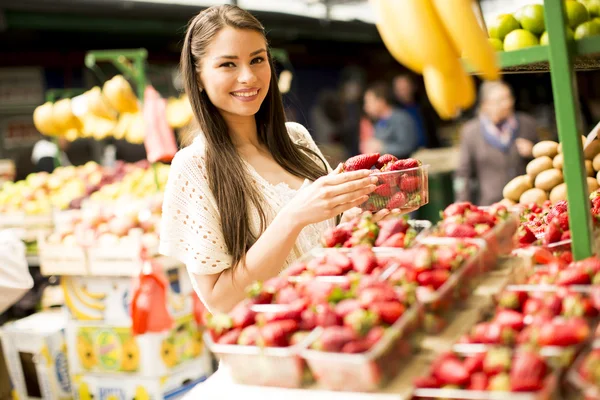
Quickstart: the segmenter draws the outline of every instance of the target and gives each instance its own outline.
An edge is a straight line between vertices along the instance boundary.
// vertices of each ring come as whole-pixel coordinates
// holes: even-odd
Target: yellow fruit
[[[531,32],[537,35],[541,34],[545,30],[545,26],[544,7],[539,4],[529,4],[531,5],[526,5],[521,8],[518,14],[515,15],[522,28]]]
[[[574,1],[569,1],[565,2],[565,6],[568,24],[571,28],[574,28],[586,21],[590,19],[589,13],[586,7],[582,4],[578,2]]]
[[[525,48],[537,45],[539,44],[537,37],[530,32],[522,29],[518,29],[511,32],[507,35],[504,41],[504,51],[511,51]]]
[[[74,130],[77,132],[82,128],[82,124],[80,120],[73,114],[71,106],[71,100],[67,98],[68,99],[62,99],[54,103],[52,111],[53,115],[53,119],[58,129],[64,134],[68,131]]]
[[[84,94],[86,98],[87,102],[88,112],[102,119],[115,120],[117,115],[116,111],[110,106],[103,96],[100,88],[96,86],[91,89]]]
[[[176,351],[175,346],[171,338],[167,338],[162,341],[161,348],[161,357],[164,363],[168,368],[172,368],[178,364],[178,357]]]
[[[600,0],[577,0],[580,2],[586,7],[588,11],[591,18],[599,17],[600,15]]]
[[[143,118],[142,113],[138,112],[138,113],[134,114],[132,121],[126,134],[125,139],[130,142],[136,144],[140,144],[144,143],[145,133],[144,119]]]
[[[123,354],[121,362],[121,370],[129,372],[136,371],[139,366],[139,349],[135,338],[131,337],[124,342],[122,346],[122,352]]]
[[[81,383],[79,386],[79,400],[92,400],[93,396],[90,391],[89,388],[86,383]]]
[[[402,36],[402,31],[395,20],[394,15],[390,10],[390,0],[370,0],[374,9],[377,21],[376,25],[383,42],[390,53],[397,61],[413,71],[420,74],[423,72],[424,65],[419,54],[412,52],[412,48],[408,46],[404,46],[405,40]]]
[[[444,75],[441,71],[433,67],[426,67],[423,73],[423,77],[427,94],[432,105],[440,117],[447,120],[457,117],[460,111],[460,108],[457,101],[455,101],[455,95],[454,88],[451,81],[452,78]]]
[[[492,20],[488,25],[488,32],[490,37],[497,39],[502,40],[511,32],[515,30],[521,28],[518,22],[513,15],[509,14],[501,14],[492,19]]]
[[[53,135],[57,135],[60,131],[53,118],[53,103],[47,102],[42,105],[37,107],[34,111],[33,116],[34,124],[37,130],[42,134],[51,136]]]
[[[546,31],[541,35],[540,40],[540,45],[548,45],[549,43],[549,39],[547,31]],[[567,39],[568,40],[573,40],[574,38],[574,33],[572,29],[568,27],[565,27],[565,31]]]
[[[136,389],[134,400],[150,400],[151,398],[145,389],[141,386],[137,386]]]
[[[139,111],[137,99],[128,81],[121,75],[117,75],[104,84],[102,92],[108,104],[113,108],[120,113],[129,112],[135,112]]]
[[[97,360],[95,352],[92,344],[87,336],[79,334],[77,337],[77,351],[79,358],[81,364],[84,369],[90,370],[97,364]]]
[[[593,21],[588,21],[581,24],[577,27],[574,33],[574,38],[577,40],[587,37],[595,36],[600,35],[600,23]]]
[[[488,38],[488,40],[491,46],[497,51],[503,51],[503,43],[501,40],[494,38]]]
[[[436,68],[447,76],[454,72],[454,65],[448,61],[459,58],[458,50],[454,47],[435,10],[431,0],[407,0],[403,1],[387,0],[388,6],[387,10],[394,18],[398,30],[402,32],[403,48],[409,48],[409,54],[418,55],[423,66]]]
[[[480,71],[485,79],[496,80],[499,78],[499,68],[495,52],[493,48],[487,40],[487,36],[479,24],[473,11],[473,0],[456,0],[451,2],[446,0],[433,0],[433,4],[436,12],[451,40],[454,46],[479,73]]]
[[[202,353],[204,346],[202,335],[203,334],[199,331],[194,332],[194,337],[192,343],[192,355],[194,358],[200,356]]]

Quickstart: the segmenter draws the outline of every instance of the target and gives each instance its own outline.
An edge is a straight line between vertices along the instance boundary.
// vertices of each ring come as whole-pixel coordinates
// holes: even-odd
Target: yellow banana
[[[74,318],[78,320],[102,320],[102,315],[96,315],[88,314],[80,310],[76,304],[71,296],[69,289],[67,285],[67,280],[63,277],[60,284],[63,290],[64,296],[65,304],[70,311]],[[97,314],[96,310],[91,312]]]
[[[73,281],[75,279],[65,276],[60,279],[68,280],[68,283],[64,284],[71,287],[74,296],[78,301],[86,307],[95,310],[104,311],[105,307],[104,303],[100,300],[91,299],[85,296],[81,289],[80,283]]]
[[[42,105],[37,107],[34,111],[33,116],[34,124],[37,130],[41,133],[45,135],[58,135],[60,130],[56,124],[53,118],[53,105],[51,102],[47,102]]]
[[[73,114],[71,106],[71,100],[67,98],[66,99],[62,99],[54,103],[52,111],[53,119],[57,127],[62,133],[66,135],[66,131],[73,130],[79,131],[82,127],[82,122]]]
[[[489,42],[487,35],[479,24],[473,10],[473,0],[432,0],[432,2],[437,14],[456,49],[463,55],[476,71],[481,72],[485,79],[494,80],[499,79],[499,68],[497,60],[496,53]]]
[[[387,0],[388,4],[387,12],[395,22],[398,31],[402,32],[403,47],[409,48],[409,54],[417,54],[425,67],[434,67],[447,75],[451,74],[453,68],[450,64],[450,60],[459,58],[458,52],[453,45],[434,8],[431,0]]]
[[[447,76],[437,68],[429,66],[424,69],[423,74],[426,92],[432,105],[438,114],[443,119],[450,119],[454,118],[458,115],[460,108],[455,99],[454,87],[452,77]]]
[[[399,36],[401,32],[398,32],[398,26],[393,14],[389,9],[389,0],[370,0],[374,9],[377,21],[376,25],[383,42],[390,53],[398,62],[417,73],[422,74],[423,70],[423,64],[419,57],[419,54],[412,53],[409,47],[403,45],[407,42]]]

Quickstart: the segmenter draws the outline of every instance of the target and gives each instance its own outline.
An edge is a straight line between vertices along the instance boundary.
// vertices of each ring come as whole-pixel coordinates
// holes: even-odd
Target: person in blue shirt
[[[384,82],[377,82],[367,89],[364,96],[364,109],[368,116],[373,120],[374,126],[374,137],[370,138],[364,148],[370,152],[389,153],[399,158],[408,158],[418,147],[418,129],[416,124],[412,117],[407,112],[394,107],[391,88]]]

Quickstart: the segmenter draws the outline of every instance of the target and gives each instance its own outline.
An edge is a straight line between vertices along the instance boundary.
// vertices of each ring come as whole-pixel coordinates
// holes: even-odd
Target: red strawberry
[[[571,234],[570,230],[568,231],[564,231],[561,236],[561,241],[562,241],[566,240],[571,239]]]
[[[420,286],[431,286],[435,291],[440,287],[447,281],[450,276],[450,272],[446,270],[440,270],[433,270],[423,271],[417,275],[417,281]]]
[[[568,205],[567,201],[563,200],[558,202],[557,202],[548,213],[546,216],[546,223],[550,223],[553,219],[561,214],[566,213],[568,209]]]
[[[445,269],[451,271],[457,268],[461,265],[464,260],[463,256],[459,253],[458,249],[452,246],[440,246],[435,248],[434,253],[434,258],[435,268]]]
[[[410,226],[404,218],[397,218],[393,219],[387,219],[379,222],[379,234],[375,242],[375,246],[379,246],[391,236],[397,233],[406,233]]]
[[[297,262],[282,272],[281,276],[288,277],[294,276],[298,276],[304,272],[307,268],[306,263],[301,262]]]
[[[242,302],[235,306],[232,310],[229,315],[231,316],[233,323],[233,328],[244,328],[254,323],[255,317],[255,313],[250,308],[250,304],[246,302]]]
[[[413,382],[413,386],[416,388],[421,388],[425,389],[429,388],[434,389],[440,388],[440,384],[437,379],[433,376],[428,376],[424,377],[419,377],[414,379]]]
[[[333,251],[326,254],[326,259],[329,264],[337,266],[341,268],[343,273],[349,272],[353,268],[353,264],[350,258],[345,254],[341,253],[337,251]]]
[[[241,328],[234,328],[221,336],[217,339],[217,343],[219,344],[226,345],[232,345],[237,344],[238,340],[239,337],[242,330]]]
[[[279,276],[272,278],[264,282],[263,286],[263,290],[269,293],[273,294],[279,291],[284,287],[289,285],[288,279],[284,277],[280,276]]]
[[[377,187],[373,192],[374,193],[380,196],[387,197],[393,196],[392,195],[392,191],[390,183],[385,182]]]
[[[401,208],[406,205],[407,201],[407,197],[405,193],[403,192],[397,192],[390,198],[386,206],[387,209],[391,210],[399,208]]]
[[[498,302],[499,306],[510,309],[520,309],[522,305],[526,301],[528,297],[526,292],[521,292],[503,291],[498,297]]]
[[[469,373],[461,361],[455,358],[446,358],[436,366],[436,367],[432,372],[436,379],[443,385],[465,385],[469,380]]]
[[[514,358],[512,367],[510,373],[511,390],[515,392],[536,392],[543,388],[543,382],[547,369],[545,361],[538,355],[530,351],[519,351]]]
[[[399,302],[395,301],[389,301],[385,302],[375,302],[369,306],[369,310],[378,315],[380,320],[387,324],[391,325],[395,323],[402,315],[405,311],[405,306]]]
[[[482,352],[483,353],[476,353],[469,357],[464,360],[464,365],[470,375],[474,374],[483,370],[483,365],[486,354]]]
[[[477,210],[476,206],[469,202],[459,202],[448,205],[442,213],[442,217],[445,219],[449,217],[456,216],[463,216],[467,210]]]
[[[501,310],[498,310],[493,320],[493,322],[503,326],[507,326],[519,332],[524,326],[524,315],[517,311],[505,309]]]
[[[301,318],[299,326],[299,329],[305,331],[309,331],[313,329],[317,326],[317,315],[313,308],[308,308],[301,313]]]
[[[311,332],[307,331],[301,331],[303,330],[295,332],[292,336],[291,336],[289,341],[290,346],[293,346],[298,344],[304,341]]]
[[[332,306],[327,303],[318,304],[315,308],[316,318],[316,325],[318,326],[325,327],[332,326],[340,324],[340,318],[336,314]]]
[[[319,265],[321,266],[316,267],[313,272],[316,276],[341,276],[343,271],[341,267],[334,265]]]
[[[474,326],[471,331],[471,341],[475,343],[488,344],[511,344],[514,340],[515,332],[512,328],[492,322],[483,322]]]
[[[478,372],[472,375],[471,375],[469,387],[468,385],[467,390],[482,391],[486,391],[488,387],[489,381],[488,383],[488,378],[486,374],[482,372]]]
[[[338,227],[334,227],[324,232],[322,238],[322,245],[325,247],[334,247],[341,246],[350,238],[351,234],[350,230],[345,229],[341,229]]]
[[[370,273],[378,266],[376,257],[370,247],[366,246],[357,246],[352,249],[351,256],[353,264],[354,270],[361,273],[366,274]]]
[[[566,264],[571,264],[569,263],[573,262],[573,256],[571,252],[572,251],[565,251],[560,254],[559,259]],[[570,235],[570,232],[569,233]]]
[[[308,299],[304,298],[299,299],[294,301],[290,304],[282,305],[281,310],[277,311],[268,312],[257,315],[256,320],[261,323],[267,323],[275,321],[286,320],[295,320],[300,321],[301,317],[303,311],[307,309],[308,305]]]
[[[289,336],[298,329],[298,323],[294,320],[280,320],[278,321],[270,322],[261,328],[261,336],[264,347],[284,347],[289,344],[288,339]]]
[[[364,339],[367,344],[368,344],[370,348],[380,341],[379,340],[384,336],[385,332],[385,328],[382,326],[375,326],[368,332]]]
[[[356,299],[346,299],[339,302],[335,307],[335,312],[338,317],[343,319],[347,315],[354,311],[362,308],[360,302]]]
[[[358,338],[354,331],[348,327],[338,326],[331,326],[325,328],[318,339],[312,344],[311,348],[321,351],[332,352],[340,352],[345,344],[358,339]]]
[[[406,239],[407,239],[404,233],[399,232],[392,235],[384,241],[378,244],[377,246],[380,247],[385,247],[404,248],[406,244]]]
[[[408,159],[400,159],[389,165],[386,171],[396,171],[409,169],[419,167],[421,164],[421,162],[415,159],[410,158]]]
[[[535,250],[535,252],[533,256],[534,261],[536,264],[545,265],[550,263],[551,262],[556,260],[556,258],[552,253],[550,250],[540,247]]]
[[[242,345],[252,346],[256,345],[260,338],[260,328],[256,325],[250,325],[242,330],[240,334],[238,339],[237,344]]]
[[[357,309],[344,317],[343,322],[344,326],[351,328],[356,333],[361,336],[365,336],[379,321],[379,317],[376,313],[362,309]]]
[[[369,348],[368,343],[361,339],[353,341],[347,343],[342,347],[341,352],[344,353],[354,354],[358,353],[362,353],[368,351],[370,347]]]
[[[277,304],[291,304],[300,299],[300,295],[296,289],[291,286],[283,288],[280,292],[275,295],[275,300]]]
[[[600,272],[600,260],[597,256],[593,256],[588,258],[587,258],[578,262],[578,265],[584,270],[591,274],[595,274],[599,272]]]
[[[444,232],[445,236],[449,237],[462,238],[473,238],[477,236],[476,229],[468,225],[463,224],[461,225],[450,224],[444,227]]]
[[[466,215],[465,219],[465,223],[474,227],[480,224],[486,224],[492,227],[495,223],[494,217],[486,212],[481,211],[477,210],[478,211],[472,211],[465,214]]]
[[[207,326],[210,331],[212,335],[215,339],[233,327],[233,319],[229,315],[225,314],[209,314],[207,317]]]
[[[523,307],[523,314],[528,315],[534,315],[541,311],[544,307],[544,303],[542,299],[538,298],[529,298],[524,302]]]
[[[385,166],[390,163],[392,163],[398,160],[397,157],[394,156],[390,154],[383,154],[385,155],[381,155],[377,161],[376,166],[376,168],[381,169]]]
[[[369,169],[373,167],[377,162],[380,156],[380,153],[373,153],[371,154],[363,154],[352,157],[347,160],[346,161],[343,166],[343,171],[346,172],[354,171],[364,169]]]
[[[399,186],[401,190],[407,193],[412,193],[417,191],[420,189],[421,181],[420,177],[418,176],[414,176],[404,175],[400,180],[400,184]]]
[[[393,288],[388,286],[386,287],[370,287],[360,291],[358,299],[363,307],[368,308],[372,304],[376,302],[382,302],[393,301],[397,300],[397,295]]]
[[[509,371],[511,364],[511,350],[507,348],[501,347],[499,348],[493,348],[488,351],[485,358],[483,367],[484,371],[488,376],[497,374],[503,372]]]
[[[556,218],[560,227],[563,231],[569,230],[569,220],[568,213],[564,212],[566,213],[559,214]]]
[[[582,269],[574,268],[570,268],[565,270],[560,271],[555,283],[562,286],[577,285],[586,285],[591,283],[590,275]]]
[[[546,226],[545,234],[543,238],[543,245],[547,245],[560,241],[562,236],[562,232],[558,223],[559,222],[551,222],[553,223],[549,223],[547,227]]]
[[[530,244],[534,243],[537,239],[535,235],[527,226],[521,225],[518,229],[517,233],[517,237],[519,245],[524,246],[530,245]]]
[[[539,327],[537,338],[537,343],[541,346],[558,346],[562,347],[574,345],[581,343],[587,339],[591,333],[589,326],[583,318],[576,317],[565,320],[559,318],[555,319],[550,323],[544,324]]]

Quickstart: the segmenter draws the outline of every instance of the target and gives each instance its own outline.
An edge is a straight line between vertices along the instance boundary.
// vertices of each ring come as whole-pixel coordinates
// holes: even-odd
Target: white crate
[[[100,276],[132,276],[139,273],[141,267],[140,254],[140,247],[133,241],[109,247],[92,246],[88,249],[89,269],[91,275]],[[160,256],[158,252],[158,247],[147,249],[147,256],[152,258],[162,266],[164,270],[174,268],[182,264],[178,261],[168,257]]]
[[[60,244],[49,244],[43,234],[38,237],[38,245],[39,261],[42,274],[47,276],[54,275],[89,275],[89,270],[88,258],[84,248],[80,246],[68,246]]]

